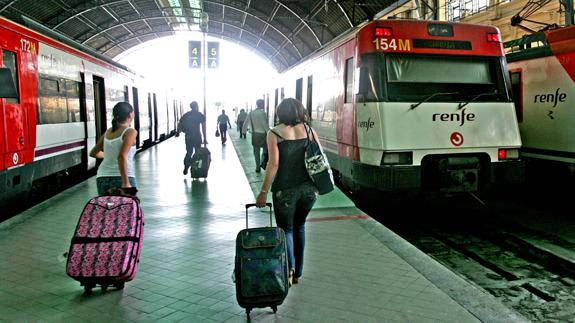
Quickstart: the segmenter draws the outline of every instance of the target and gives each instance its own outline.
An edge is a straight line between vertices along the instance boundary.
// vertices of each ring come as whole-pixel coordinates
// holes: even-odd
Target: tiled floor
[[[245,310],[237,305],[232,275],[236,233],[245,226],[244,204],[254,201],[252,190],[258,190],[264,174],[256,174],[249,140],[236,139],[237,133],[232,132],[233,141],[222,147],[216,138],[211,138],[212,163],[207,181],[193,181],[182,175],[183,138],[174,138],[137,155],[137,175],[146,222],[140,268],[135,280],[126,284],[123,290],[102,292],[97,287],[91,296],[85,297],[79,283],[66,276],[64,254],[67,250],[78,216],[87,200],[96,193],[95,177],[0,225],[0,322],[246,322]],[[320,197],[306,226],[307,233],[306,260],[303,283],[292,287],[286,300],[274,315],[270,309],[253,309],[251,319],[255,322],[514,322],[525,320],[445,269],[360,211],[339,190]],[[269,221],[266,213],[255,209],[250,216],[250,226],[263,226]]]

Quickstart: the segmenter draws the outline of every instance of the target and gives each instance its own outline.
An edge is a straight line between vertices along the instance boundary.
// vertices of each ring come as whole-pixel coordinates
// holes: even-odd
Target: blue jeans
[[[105,195],[110,188],[121,188],[122,186],[122,180],[121,176],[110,176],[108,177],[98,177],[97,180],[97,185],[98,195]],[[128,177],[129,181],[132,187],[137,187],[137,183],[135,178],[133,177]]]
[[[298,185],[292,188],[280,190],[273,193],[273,203],[276,221],[277,225],[285,231],[286,236],[289,268],[294,270],[294,277],[301,277],[303,269],[305,241],[305,225],[306,219],[314,204],[317,198],[317,188],[310,182],[306,182]]]

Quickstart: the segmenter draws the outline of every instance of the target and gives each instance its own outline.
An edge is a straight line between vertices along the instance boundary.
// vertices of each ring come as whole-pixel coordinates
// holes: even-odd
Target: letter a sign
[[[201,52],[201,42],[199,41],[189,41],[189,67],[192,68],[200,68],[202,63]]]
[[[219,42],[208,42],[208,55],[207,59],[208,63],[208,68],[218,68],[219,62]]]

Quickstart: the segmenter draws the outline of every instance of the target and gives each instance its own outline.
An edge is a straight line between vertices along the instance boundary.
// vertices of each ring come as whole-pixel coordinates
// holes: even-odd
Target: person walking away
[[[225,109],[224,111],[223,109],[221,115],[218,116],[217,121],[217,125],[220,131],[222,145],[224,145],[227,140],[227,134],[228,124],[230,129],[231,129],[231,124],[229,118],[225,113]]]
[[[252,133],[252,143],[256,166],[255,173],[260,173],[262,150],[263,154],[267,154],[266,138],[266,134],[269,129],[268,121],[267,116],[264,110],[264,100],[258,99],[256,103],[257,108],[249,113],[244,123],[243,127],[243,131],[246,132],[249,127]]]
[[[181,118],[178,124],[176,136],[178,136],[182,130],[185,134],[186,152],[184,160],[184,167],[183,174],[187,175],[189,168],[190,168],[193,154],[201,147],[203,141],[203,145],[207,145],[206,134],[205,116],[199,110],[198,102],[194,101],[190,105],[191,111],[186,112]],[[200,125],[201,127],[201,133],[200,130]]]
[[[134,118],[134,109],[128,102],[119,102],[113,108],[113,113],[112,126],[100,137],[95,145],[91,150],[89,155],[94,158],[103,159],[97,170],[97,189],[99,195],[103,195],[108,194],[110,189],[128,189],[127,191],[135,195],[137,184],[135,176],[134,163],[134,156],[136,152],[136,140],[138,132],[133,128],[131,128],[131,123]]]
[[[305,225],[306,219],[316,200],[318,192],[316,187],[308,175],[304,161],[305,153],[308,142],[308,131],[313,132],[313,138],[318,138],[316,131],[306,124],[307,118],[304,107],[297,99],[288,98],[281,101],[277,108],[277,115],[280,123],[267,133],[267,142],[269,158],[261,190],[256,199],[256,206],[265,207],[267,200],[267,193],[271,187],[276,224],[284,230],[286,235],[290,283],[297,284],[302,276],[304,259],[305,235]]]
[[[247,117],[247,112],[246,114],[245,109],[241,109],[238,116],[236,121],[237,129],[240,134],[240,139],[246,139],[246,134],[243,130],[243,126],[245,121]]]

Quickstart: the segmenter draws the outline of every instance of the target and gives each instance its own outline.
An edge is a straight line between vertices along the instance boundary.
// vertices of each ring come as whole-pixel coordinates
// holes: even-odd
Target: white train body
[[[521,183],[523,179],[523,164],[518,158],[521,142],[499,32],[495,27],[441,22],[388,20],[369,23],[339,40],[309,60],[284,73],[279,96],[294,97],[302,101],[319,136],[332,166],[340,182],[352,190],[368,189],[389,192],[474,192],[499,184]],[[431,28],[445,28],[451,36],[432,34]]]
[[[509,70],[511,74],[518,119],[523,143],[521,155],[531,161],[550,161],[573,173],[575,169],[575,102],[575,62],[575,26],[571,26],[539,33],[506,44],[512,52],[508,53]]]

